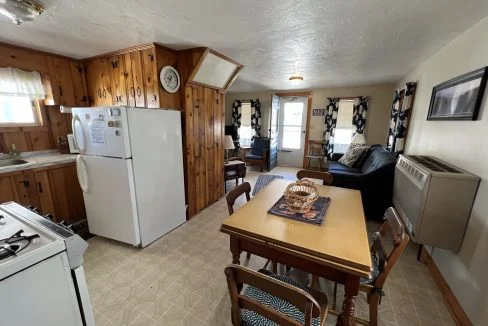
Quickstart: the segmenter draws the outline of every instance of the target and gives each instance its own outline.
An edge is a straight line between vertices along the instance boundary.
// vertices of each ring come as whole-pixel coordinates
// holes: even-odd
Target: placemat
[[[309,212],[305,213],[295,213],[290,211],[287,204],[286,199],[283,195],[269,210],[268,213],[279,216],[308,223],[317,225],[321,225],[323,222],[328,208],[330,203],[331,199],[330,197],[319,197],[314,203],[312,207]]]

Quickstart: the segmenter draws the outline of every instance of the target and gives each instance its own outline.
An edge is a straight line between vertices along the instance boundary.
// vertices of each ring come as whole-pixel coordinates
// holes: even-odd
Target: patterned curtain
[[[255,99],[257,100],[251,100],[251,126],[254,131],[254,134],[252,138],[253,139],[261,137],[261,105],[259,99]]]
[[[395,91],[390,118],[390,123],[387,142],[387,149],[394,154],[398,155],[403,153],[406,140],[409,120],[413,105],[416,88],[416,83],[412,82],[409,82],[402,88],[395,90]]]
[[[352,123],[356,128],[355,134],[364,134],[366,123],[368,107],[368,103],[369,99],[368,97],[362,97],[360,96],[355,100],[353,108],[353,119]]]
[[[329,102],[326,108],[325,119],[325,129],[323,134],[324,146],[324,154],[330,159],[333,153],[334,143],[334,137],[335,129],[337,121],[337,116],[339,108],[339,104],[340,98],[328,98]]]
[[[235,126],[239,130],[239,129],[241,125],[241,119],[242,115],[241,110],[241,103],[243,103],[239,100],[234,100],[232,108],[232,125]],[[239,141],[239,132],[237,134],[237,141]]]

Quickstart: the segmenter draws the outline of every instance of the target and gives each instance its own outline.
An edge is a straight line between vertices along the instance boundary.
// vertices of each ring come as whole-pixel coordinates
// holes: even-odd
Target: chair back
[[[395,209],[391,207],[386,210],[384,217],[384,222],[379,231],[373,234],[373,243],[371,247],[371,253],[376,255],[378,260],[379,274],[374,283],[374,286],[378,288],[382,288],[387,277],[390,272],[408,244],[410,237],[406,234],[404,225]],[[387,239],[387,235],[393,242],[393,249],[388,254],[385,248],[385,242]]]
[[[269,151],[270,145],[270,138],[260,137],[254,139],[251,145],[251,153],[252,155],[263,156],[265,151]]]
[[[251,200],[250,199],[251,186],[248,182],[244,182],[230,191],[226,196],[227,205],[228,207],[229,215],[233,215],[234,211],[233,207],[236,200],[238,198],[243,194],[244,194],[245,192],[247,201]]]
[[[323,149],[324,147],[324,142],[320,141],[313,140],[309,140],[308,145],[308,155],[313,156],[324,157]]]
[[[333,176],[330,173],[311,170],[299,170],[297,174],[297,179],[302,180],[300,179],[306,178],[319,179],[323,181],[323,185],[328,185],[332,184],[333,180]]]
[[[232,316],[234,325],[241,325],[242,320],[241,313],[241,309],[247,309],[275,322],[280,325],[291,326],[300,326],[302,324],[284,314],[246,296],[241,294],[239,290],[245,284],[252,286],[271,295],[286,301],[292,304],[305,315],[305,326],[312,326],[312,318],[321,316],[321,311],[320,306],[314,298],[308,293],[303,290],[263,274],[244,267],[239,265],[230,265],[225,268],[225,272],[232,306]]]

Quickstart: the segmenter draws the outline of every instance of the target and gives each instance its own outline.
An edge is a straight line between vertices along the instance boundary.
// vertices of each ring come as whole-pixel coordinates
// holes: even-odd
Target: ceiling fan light
[[[12,20],[15,24],[19,26],[23,23],[27,21],[32,21],[44,11],[43,7],[39,4],[30,1],[24,0],[0,0],[0,14],[5,16]]]
[[[296,73],[294,74],[290,77],[289,76],[289,80],[293,85],[297,85],[301,83],[304,79],[300,74]]]

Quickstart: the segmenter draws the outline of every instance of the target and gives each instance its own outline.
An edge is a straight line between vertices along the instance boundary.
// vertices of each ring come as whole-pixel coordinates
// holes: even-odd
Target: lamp
[[[351,144],[366,144],[366,140],[363,134],[357,133],[356,134],[353,138],[351,142]]]
[[[225,136],[224,148],[226,151],[226,158],[225,163],[228,163],[228,150],[230,150],[235,149],[234,142],[232,138],[232,136],[228,135]]]
[[[41,14],[44,10],[41,5],[31,1],[25,0],[0,0],[0,14],[1,14],[11,19],[16,25],[20,26],[24,22],[31,21]]]

